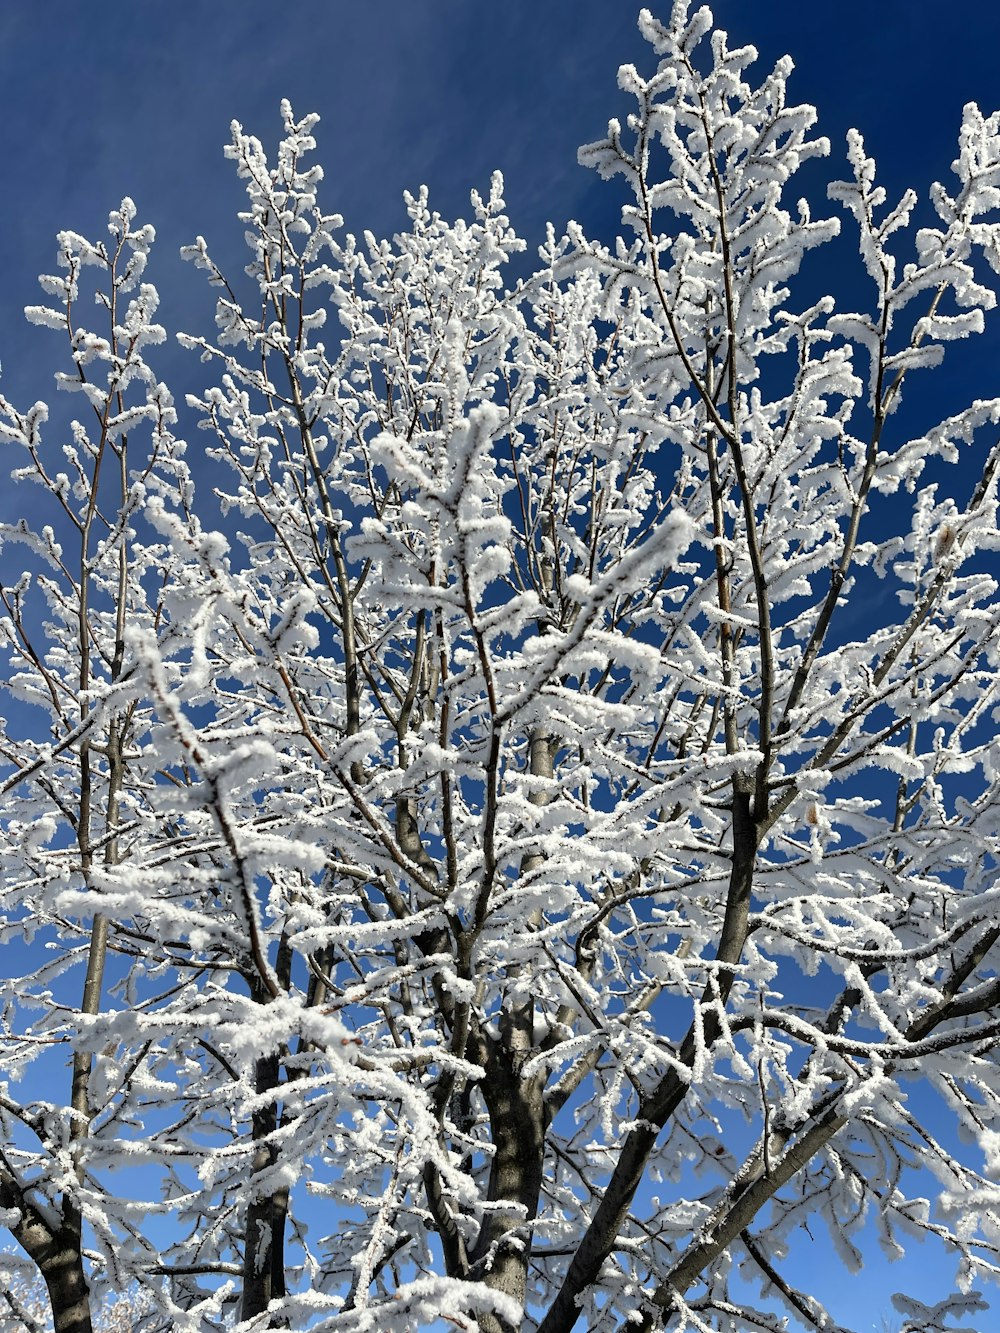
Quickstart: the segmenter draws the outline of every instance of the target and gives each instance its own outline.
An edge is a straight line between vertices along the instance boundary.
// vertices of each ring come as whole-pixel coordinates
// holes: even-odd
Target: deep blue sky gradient
[[[44,331],[19,336],[19,310],[38,298],[34,276],[53,267],[54,233],[65,226],[92,236],[102,232],[108,210],[129,193],[160,236],[151,278],[161,288],[167,320],[204,321],[211,297],[199,278],[176,258],[177,248],[201,232],[219,255],[239,257],[240,229],[232,220],[242,192],[221,153],[232,117],[269,143],[277,136],[279,98],[289,97],[297,113],[320,112],[320,156],[326,168],[325,208],[342,212],[350,229],[390,233],[405,223],[400,192],[427,183],[433,206],[449,216],[467,209],[469,188],[486,189],[493,168],[504,170],[512,220],[534,246],[546,222],[576,217],[594,232],[609,234],[616,223],[613,191],[576,164],[576,147],[601,135],[608,117],[627,108],[614,83],[618,63],[645,58],[631,0],[512,0],[497,6],[450,0],[301,1],[293,7],[253,0],[107,0],[99,6],[48,0],[43,4],[10,3],[0,8],[0,76],[5,199],[0,218],[4,279],[0,293],[0,348],[6,393],[18,399],[48,391]],[[724,0],[714,11],[735,40],[753,40],[767,64],[788,50],[796,61],[793,96],[816,104],[838,157],[849,124],[862,128],[891,190],[947,176],[963,102],[974,99],[991,111],[1000,101],[1000,9],[982,1],[945,7],[927,0],[838,0],[837,5],[781,0]]]
[[[623,60],[652,68],[631,0],[511,0],[493,5],[466,0],[302,0],[284,5],[267,0],[109,0],[88,7],[77,0],[10,0],[0,8],[0,135],[5,189],[0,214],[0,355],[3,393],[21,406],[49,397],[58,337],[22,323],[21,309],[40,299],[35,276],[54,269],[54,235],[61,228],[103,236],[108,211],[127,193],[159,234],[148,276],[161,290],[163,319],[171,331],[211,332],[213,293],[176,251],[201,232],[216,257],[235,272],[242,266],[241,187],[221,152],[232,117],[271,145],[277,140],[279,99],[289,97],[297,114],[318,111],[324,211],[341,211],[350,230],[390,234],[406,224],[401,191],[429,185],[432,206],[449,216],[467,211],[470,187],[486,191],[493,168],[504,170],[511,221],[534,249],[550,218],[559,230],[574,217],[590,232],[610,238],[617,223],[615,191],[576,164],[576,147],[603,134],[608,117],[628,112],[614,75]],[[944,5],[927,0],[721,0],[714,13],[735,41],[751,41],[761,49],[760,73],[787,50],[796,60],[791,96],[820,107],[820,128],[833,140],[833,162],[808,168],[814,215],[824,211],[823,182],[842,174],[844,134],[851,124],[862,129],[891,195],[949,176],[963,102],[977,100],[986,112],[1000,106],[1000,6],[982,0]],[[877,1328],[891,1290],[903,1287],[929,1301],[946,1295],[951,1270],[925,1254],[889,1269],[876,1258],[859,1278],[846,1281],[819,1225],[796,1253],[796,1273],[858,1331]],[[998,328],[975,344],[952,349],[932,388],[956,409],[970,398],[997,393]],[[150,357],[179,400],[202,383],[196,359],[169,346]],[[809,280],[835,293],[854,261],[849,245],[823,259]],[[23,502],[2,486],[0,516],[22,513]]]

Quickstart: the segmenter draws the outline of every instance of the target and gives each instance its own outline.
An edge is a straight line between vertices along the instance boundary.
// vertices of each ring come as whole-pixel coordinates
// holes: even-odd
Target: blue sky
[[[98,6],[49,0],[44,5],[9,3],[0,10],[0,69],[5,205],[0,211],[2,391],[21,403],[49,393],[52,336],[19,325],[22,306],[38,299],[34,276],[53,267],[55,232],[67,227],[88,235],[102,234],[108,211],[128,193],[160,238],[150,277],[160,288],[168,327],[202,324],[211,317],[211,295],[197,275],[177,259],[177,247],[204,233],[215,256],[239,261],[241,230],[233,221],[242,192],[221,151],[233,117],[266,142],[276,139],[279,100],[288,96],[297,113],[320,112],[320,156],[327,172],[325,207],[343,213],[349,229],[391,233],[403,224],[402,190],[428,184],[433,206],[449,216],[467,209],[469,188],[486,189],[493,168],[504,171],[512,220],[533,247],[550,218],[559,228],[572,216],[599,234],[611,234],[617,214],[613,191],[576,163],[576,147],[601,135],[608,117],[627,109],[614,83],[618,63],[645,59],[632,0],[514,0],[490,6],[459,0],[300,1],[293,9],[255,0],[106,1]],[[947,175],[964,101],[1000,106],[1000,10],[986,3],[964,4],[949,29],[930,0],[838,0],[836,6],[785,0],[721,0],[714,13],[735,39],[753,41],[768,64],[788,50],[796,60],[793,95],[816,104],[838,157],[849,125],[862,127],[890,190]],[[993,358],[982,343],[972,357],[984,365]]]
[[[560,229],[570,217],[607,236],[616,223],[613,191],[575,163],[578,145],[601,136],[609,116],[626,110],[614,74],[626,59],[650,68],[630,0],[513,0],[491,5],[465,0],[303,0],[283,6],[264,0],[107,0],[91,6],[66,0],[10,0],[0,8],[0,78],[5,192],[0,221],[4,281],[0,287],[0,390],[19,405],[50,395],[56,339],[21,322],[21,308],[39,299],[35,276],[54,267],[54,235],[61,227],[100,236],[110,209],[127,193],[160,237],[149,273],[164,299],[164,323],[196,333],[211,327],[212,293],[177,255],[178,247],[203,233],[217,258],[241,265],[240,186],[221,153],[232,117],[269,143],[277,137],[279,99],[289,97],[297,113],[320,112],[319,155],[326,172],[324,210],[343,212],[349,229],[391,233],[405,223],[401,191],[428,184],[432,206],[449,215],[465,211],[470,187],[486,190],[492,169],[503,169],[512,221],[533,247],[550,218]],[[891,195],[912,182],[920,191],[949,172],[963,103],[974,99],[988,112],[1000,105],[1000,8],[980,0],[946,6],[926,0],[813,0],[722,0],[713,9],[734,40],[753,41],[767,65],[787,51],[795,58],[794,99],[816,103],[837,163],[849,125],[862,129]],[[813,1246],[803,1245],[799,1271],[815,1270],[815,1294],[837,1299],[838,1315],[861,1330],[877,1327],[890,1290],[913,1283],[915,1293],[938,1299],[949,1270],[920,1255],[909,1268],[875,1265],[847,1283],[818,1229]],[[999,346],[996,331],[953,357],[933,385],[959,401],[994,393]],[[180,400],[198,363],[175,348],[155,361]],[[841,174],[832,164],[810,169],[816,182]],[[838,272],[821,277],[824,288],[836,291]],[[7,491],[0,514],[9,519],[13,503]],[[849,249],[832,262],[850,263]]]
[[[48,373],[38,357],[44,334],[18,339],[18,310],[37,296],[33,277],[52,263],[54,233],[65,226],[91,235],[104,227],[107,211],[128,193],[158,230],[160,245],[152,276],[163,292],[198,300],[194,310],[178,304],[178,314],[195,318],[209,309],[208,293],[176,258],[177,247],[201,232],[221,253],[240,244],[240,230],[231,224],[240,189],[220,153],[233,117],[266,140],[276,134],[278,100],[287,95],[298,112],[318,111],[328,207],[342,211],[350,228],[390,232],[404,221],[400,192],[427,183],[435,206],[448,215],[466,208],[469,187],[485,188],[495,166],[504,170],[513,220],[532,242],[550,217],[558,226],[571,216],[602,230],[614,224],[610,192],[575,162],[577,145],[600,135],[608,117],[625,106],[613,82],[618,62],[643,58],[632,0],[512,0],[492,7],[461,0],[371,0],[363,6],[340,0],[302,0],[292,8],[251,0],[106,1],[96,6],[48,0],[44,5],[6,4],[0,14],[0,77],[6,198],[0,221],[5,280],[0,295],[0,343],[6,391],[21,399],[28,379],[42,391]],[[735,38],[755,41],[767,62],[788,50],[796,60],[795,95],[819,105],[822,125],[839,153],[848,124],[861,126],[890,183],[925,182],[949,170],[962,102],[1000,103],[1000,11],[985,3],[963,4],[949,32],[931,0],[838,0],[836,6],[784,0],[723,0],[714,12]]]

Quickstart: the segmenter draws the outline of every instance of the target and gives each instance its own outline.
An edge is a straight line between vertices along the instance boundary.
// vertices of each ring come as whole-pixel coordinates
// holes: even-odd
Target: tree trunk
[[[524,1306],[532,1225],[537,1215],[543,1178],[545,1131],[544,1081],[522,1078],[521,1067],[534,1048],[534,1001],[530,998],[505,1007],[501,1022],[501,1040],[488,1057],[482,1090],[489,1111],[494,1149],[488,1193],[489,1202],[510,1201],[515,1207],[489,1214],[472,1255],[473,1266],[485,1269],[483,1280],[488,1287],[508,1295]],[[529,737],[529,773],[535,778],[553,779],[556,739],[540,728]],[[479,1315],[481,1333],[508,1333],[502,1321],[493,1315]],[[540,868],[544,857],[531,853],[522,860],[521,873],[526,875]],[[527,799],[535,806],[547,805],[550,794],[544,789],[531,791]],[[519,969],[511,969],[512,980]]]
[[[52,1310],[55,1333],[92,1333],[89,1287],[84,1270],[78,1220],[63,1225],[54,1231],[22,1196],[16,1182],[4,1172],[4,1178],[0,1178],[0,1207],[15,1209],[21,1214],[21,1220],[10,1228],[12,1236],[37,1266],[46,1286]]]
[[[92,1333],[89,1288],[85,1275],[78,1237],[62,1228],[35,1258],[49,1294],[53,1317],[54,1333]]]
[[[274,1101],[253,1112],[252,1135],[257,1147],[254,1153],[244,1239],[243,1284],[240,1319],[247,1320],[266,1311],[271,1300],[285,1295],[283,1243],[285,1212],[271,1185],[260,1186],[260,1177],[271,1169],[278,1157],[272,1138],[277,1126],[277,1111]],[[256,1091],[267,1094],[277,1088],[279,1061],[276,1053],[258,1059],[256,1066]]]
[[[497,1051],[487,1066],[487,1075],[481,1086],[489,1110],[494,1148],[488,1194],[490,1203],[507,1202],[514,1206],[489,1212],[471,1257],[473,1272],[481,1271],[484,1284],[524,1304],[532,1224],[536,1218],[543,1177],[544,1141],[544,1107],[541,1082],[536,1079],[524,1080],[505,1051]],[[479,1315],[480,1333],[517,1333],[496,1316],[484,1314]]]

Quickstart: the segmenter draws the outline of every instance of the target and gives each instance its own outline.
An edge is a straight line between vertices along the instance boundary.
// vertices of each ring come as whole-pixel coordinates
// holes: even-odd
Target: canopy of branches
[[[580,157],[627,192],[619,240],[550,233],[528,278],[506,276],[523,246],[506,214],[500,178],[453,224],[408,195],[409,229],[389,240],[349,236],[323,202],[311,118],[286,106],[276,157],[235,123],[227,154],[246,185],[246,274],[225,272],[200,238],[184,252],[218,291],[215,332],[180,338],[192,355],[183,444],[173,397],[154,371],[158,295],[145,274],[154,236],[125,199],[99,243],[67,231],[31,321],[62,334],[75,421],[0,399],[0,433],[26,517],[1,529],[0,628],[8,705],[0,734],[0,927],[17,975],[0,983],[0,1219],[18,1245],[7,1272],[45,1283],[57,1330],[88,1333],[106,1294],[127,1293],[150,1331],[285,1327],[347,1333],[453,1327],[487,1333],[840,1327],[781,1262],[802,1226],[819,1223],[849,1268],[870,1223],[890,1253],[923,1238],[954,1257],[956,1295],[933,1309],[903,1300],[908,1329],[933,1330],[981,1306],[974,1283],[997,1277],[1000,1013],[997,482],[1000,399],[979,400],[944,420],[898,411],[910,385],[984,326],[1000,264],[1000,118],[966,107],[951,185],[934,185],[919,228],[915,192],[888,201],[857,133],[830,207],[795,202],[802,163],[829,152],[812,108],[786,100],[787,60],[756,83],[753,59],[681,0],[667,22],[642,13],[651,72],[619,71],[633,114]],[[842,224],[859,243],[868,304],[856,311],[816,293],[809,252],[833,242]],[[12,1285],[0,1326],[28,1326]]]

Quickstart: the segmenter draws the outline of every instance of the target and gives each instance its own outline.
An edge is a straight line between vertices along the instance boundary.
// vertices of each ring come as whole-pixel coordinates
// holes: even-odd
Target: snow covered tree
[[[409,229],[389,241],[352,237],[320,204],[312,118],[285,107],[276,161],[237,124],[227,151],[246,185],[247,282],[225,271],[200,238],[184,252],[219,290],[214,336],[180,336],[205,367],[187,406],[206,430],[222,513],[208,500],[208,463],[186,463],[171,398],[146,363],[156,293],[139,281],[152,239],[127,200],[111,217],[112,246],[61,235],[63,277],[42,279],[55,304],[28,315],[69,333],[74,387],[96,421],[51,446],[44,408],[3,407],[3,437],[53,512],[2,529],[4,552],[27,550],[32,569],[2,588],[10,711],[2,738],[3,934],[31,963],[4,988],[0,1217],[47,1285],[57,1330],[90,1330],[89,1295],[140,1289],[151,1329],[307,1327],[347,1333],[450,1326],[489,1333],[732,1328],[841,1327],[781,1266],[794,1232],[818,1218],[849,1268],[870,1218],[890,1254],[923,1237],[957,1256],[956,1297],[932,1309],[900,1301],[915,1329],[983,1308],[972,1284],[997,1277],[1000,982],[996,977],[1000,606],[996,579],[999,398],[918,422],[903,393],[954,341],[982,331],[1000,264],[1000,118],[966,107],[953,187],[932,186],[928,223],[913,230],[914,192],[889,209],[859,135],[848,141],[849,179],[829,187],[856,234],[872,296],[858,313],[817,292],[808,252],[835,241],[840,223],[787,200],[801,163],[829,152],[811,108],[786,101],[787,59],[754,87],[752,47],[731,50],[708,12],[679,0],[668,23],[640,15],[657,66],[618,74],[635,109],[580,157],[627,188],[622,237],[612,245],[550,230],[533,277],[504,278],[519,251],[497,178],[454,225],[408,194]],[[95,265],[109,332],[89,333],[76,320],[82,268]],[[63,1100],[47,1080],[65,1052],[73,1063]]]
[[[14,1275],[10,1270],[4,1271],[5,1284],[0,1294],[0,1328],[6,1333],[49,1333],[53,1326],[50,1299],[45,1285],[37,1276]],[[92,1322],[97,1333],[132,1333],[140,1327],[148,1311],[147,1301],[133,1289],[128,1289],[94,1310]],[[0,1265],[9,1258],[9,1254],[0,1254]]]
[[[98,1068],[81,1035],[104,1006],[111,918],[94,904],[102,883],[129,854],[131,812],[144,779],[132,750],[145,724],[134,700],[118,706],[107,697],[135,669],[126,662],[126,633],[154,620],[158,546],[136,540],[144,504],[160,473],[181,482],[184,469],[169,428],[174,416],[169,395],[144,364],[143,347],[166,336],[155,317],[156,289],[140,282],[154,234],[151,227],[133,228],[135,209],[128,199],[110,217],[111,244],[92,245],[70,231],[59,235],[61,275],[42,278],[43,290],[59,299],[60,308],[33,307],[26,312],[31,321],[65,330],[72,347],[71,373],[59,374],[60,387],[78,393],[90,408],[86,419],[72,423],[71,440],[53,455],[41,441],[48,410],[41,402],[23,414],[1,399],[2,439],[22,449],[14,482],[43,488],[51,521],[34,527],[24,518],[2,529],[5,572],[21,571],[0,589],[6,693],[18,703],[2,729],[4,940],[29,941],[37,928],[53,927],[55,950],[28,976],[8,976],[3,983],[4,1030],[0,1105],[5,1124],[0,1161],[0,1217],[36,1267],[51,1296],[56,1330],[90,1328],[88,1288],[83,1251],[84,1218],[111,1266],[123,1218],[105,1193],[94,1208],[90,1143],[106,1137],[120,1150],[119,1093],[135,1072],[107,1056]],[[39,1096],[16,1103],[9,1094],[27,1067],[58,1053],[71,1059],[65,1105]],[[103,334],[79,325],[76,306],[83,268],[100,269]],[[60,892],[86,896],[86,910],[65,918]],[[137,459],[128,441],[145,428],[151,436]],[[45,718],[41,729],[22,710]]]

